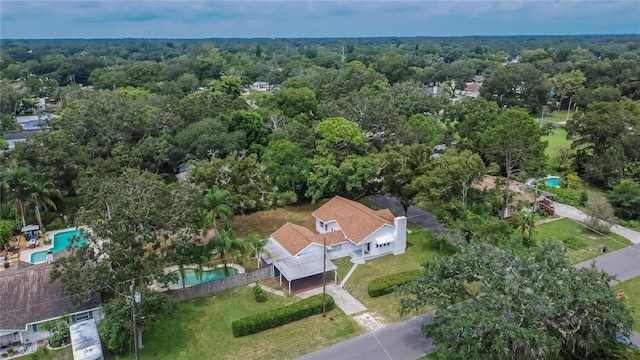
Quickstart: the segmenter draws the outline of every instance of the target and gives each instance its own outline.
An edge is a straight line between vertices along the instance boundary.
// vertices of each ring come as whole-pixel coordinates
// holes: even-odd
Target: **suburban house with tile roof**
[[[99,297],[94,297],[80,304],[74,304],[69,297],[64,295],[59,281],[50,282],[51,264],[41,264],[11,271],[4,271],[0,273],[0,313],[0,353],[10,347],[21,349],[34,349],[38,343],[46,342],[51,333],[42,329],[41,325],[46,322],[68,316],[68,322],[74,323],[89,319],[99,320],[101,318]]]
[[[316,219],[314,232],[302,226],[291,223],[286,223],[272,233],[265,248],[271,256],[262,258],[268,263],[274,265],[274,275],[284,275],[287,280],[296,280],[322,273],[323,244],[326,240],[327,262],[324,268],[329,271],[336,268],[329,260],[350,256],[353,263],[363,263],[368,259],[392,254],[397,255],[402,254],[406,251],[407,218],[403,216],[395,217],[389,209],[373,210],[362,204],[337,195],[311,214]]]

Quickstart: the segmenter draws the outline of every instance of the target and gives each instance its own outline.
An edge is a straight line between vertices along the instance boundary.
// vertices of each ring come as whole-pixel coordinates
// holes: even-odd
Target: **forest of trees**
[[[119,265],[100,263],[84,248],[58,264],[59,276],[72,280],[89,260],[95,270],[84,285],[65,282],[67,292],[84,294],[92,289],[115,286],[136,275],[151,279],[167,261],[186,263],[203,254],[184,255],[179,245],[156,258],[145,257],[146,249],[168,233],[220,227],[217,247],[223,253],[234,248],[237,239],[226,231],[232,214],[242,214],[340,195],[355,198],[381,191],[395,196],[405,211],[411,204],[430,204],[438,219],[465,239],[511,249],[524,247],[526,219],[516,217],[504,220],[497,216],[510,195],[504,190],[481,192],[470,186],[488,174],[501,175],[507,182],[559,173],[605,192],[619,220],[640,222],[640,36],[559,37],[372,38],[363,39],[57,40],[2,40],[0,44],[0,133],[5,134],[21,130],[15,118],[31,112],[38,98],[45,97],[55,102],[51,111],[57,113],[48,128],[0,155],[0,245],[32,218],[48,229],[89,222],[97,234],[114,240],[105,253],[128,260]],[[568,110],[572,115],[565,125],[572,148],[549,157],[542,137],[552,131],[535,120],[543,110]],[[483,83],[478,96],[452,102],[474,81]],[[191,164],[185,183],[175,180],[178,165]],[[271,83],[271,91],[248,91],[256,80]],[[449,148],[441,157],[431,156],[439,143]],[[116,341],[117,351],[126,350]]]

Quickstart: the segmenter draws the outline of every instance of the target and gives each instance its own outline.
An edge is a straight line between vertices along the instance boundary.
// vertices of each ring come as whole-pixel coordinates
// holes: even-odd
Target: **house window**
[[[342,246],[342,244],[336,244],[338,245],[334,245],[328,248],[327,252],[331,252],[341,250]]]
[[[75,323],[81,321],[87,320],[93,317],[91,312],[85,312],[83,313],[76,314],[72,316],[72,322]]]

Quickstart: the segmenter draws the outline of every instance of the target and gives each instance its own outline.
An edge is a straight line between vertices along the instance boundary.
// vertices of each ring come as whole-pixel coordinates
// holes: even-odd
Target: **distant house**
[[[6,270],[0,273],[0,308],[2,312],[0,319],[0,350],[10,346],[31,349],[39,342],[49,339],[51,334],[40,327],[45,322],[68,316],[69,323],[74,323],[89,319],[100,319],[101,317],[99,297],[95,297],[77,305],[73,304],[70,297],[63,294],[59,280],[51,283],[50,278],[52,267],[48,264],[39,264],[11,271]]]
[[[180,163],[175,169],[174,167],[174,172],[176,172],[176,178],[180,181],[185,181],[187,177],[187,171],[196,167],[195,165],[187,163]]]
[[[38,130],[49,127],[52,119],[60,118],[60,116],[52,114],[42,114],[38,115],[17,116],[16,119],[17,123],[21,126],[23,130]]]
[[[312,213],[316,220],[316,228],[314,232],[302,226],[290,223],[285,224],[271,234],[266,248],[272,256],[262,258],[268,263],[273,263],[274,276],[282,276],[290,282],[322,273],[323,244],[326,238],[328,260],[350,256],[353,263],[364,263],[365,260],[392,254],[396,255],[404,253],[406,249],[407,225],[407,218],[403,216],[395,217],[389,209],[373,210],[360,203],[338,196],[336,196]],[[336,268],[329,260],[325,266],[328,271]]]
[[[541,209],[554,209],[551,200],[546,195],[551,195],[548,193],[541,193],[536,199],[533,193],[527,192],[528,186],[515,180],[510,181],[509,189],[513,194],[509,202],[507,203],[506,208],[502,209],[502,214],[504,218],[511,216],[515,212],[522,209],[537,211]],[[506,180],[497,177],[488,175],[479,183],[475,183],[472,187],[482,191],[496,188],[499,181],[503,181]]]
[[[4,150],[10,150],[15,148],[16,143],[26,141],[26,139],[37,134],[41,132],[40,130],[32,130],[28,131],[13,131],[5,133],[5,139],[7,144]]]
[[[254,82],[250,87],[251,90],[258,91],[267,91],[271,89],[269,82],[259,81],[258,82]]]
[[[473,82],[469,83],[466,83],[465,86],[464,95],[468,97],[478,97],[480,93],[480,89],[483,85],[480,83]]]

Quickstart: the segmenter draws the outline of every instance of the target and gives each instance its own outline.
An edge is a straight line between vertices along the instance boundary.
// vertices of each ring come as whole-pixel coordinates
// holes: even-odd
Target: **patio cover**
[[[305,254],[295,257],[291,256],[275,260],[274,265],[287,280],[291,281],[300,279],[323,273],[323,253],[308,253],[310,254]],[[337,270],[337,266],[327,259],[326,262],[326,271]]]
[[[26,232],[35,231],[40,229],[39,225],[27,225],[21,229],[21,232]]]

